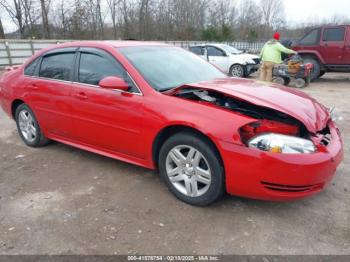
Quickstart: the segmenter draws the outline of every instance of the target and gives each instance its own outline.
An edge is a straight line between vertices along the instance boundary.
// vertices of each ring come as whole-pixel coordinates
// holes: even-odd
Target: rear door
[[[72,124],[71,119],[71,109],[70,94],[72,85],[71,84],[72,79],[76,48],[63,48],[50,51],[37,60],[25,70],[25,75],[30,80],[26,82],[26,87],[29,91],[31,104],[43,129],[51,134],[66,138],[71,136],[71,128]],[[37,63],[34,69],[30,69],[33,64]],[[34,72],[29,71],[34,70]]]
[[[104,151],[118,153],[139,158],[143,158],[144,154],[142,138],[143,124],[143,95],[122,66],[112,55],[101,49],[93,48],[83,48],[79,49],[74,78],[72,96],[72,114],[75,140],[82,144]],[[98,84],[100,80],[108,76],[115,76],[123,78],[130,86],[129,92],[101,88]]]
[[[333,27],[324,27],[323,32],[321,40],[321,54],[327,64],[335,65],[339,65],[344,64],[345,46],[345,26],[337,26]]]
[[[346,29],[347,33],[346,31],[345,42],[344,53],[343,60],[343,64],[350,65],[350,26],[347,26]]]
[[[189,50],[194,53],[201,57],[202,58],[206,60],[207,60],[207,58],[206,51],[204,46],[191,46],[193,47],[189,47]]]
[[[224,72],[228,73],[229,69],[229,58],[225,51],[217,47],[213,46],[207,46],[207,51],[208,61],[219,68]]]

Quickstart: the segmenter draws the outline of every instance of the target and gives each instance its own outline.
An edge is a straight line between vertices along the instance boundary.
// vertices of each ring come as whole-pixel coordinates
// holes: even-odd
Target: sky
[[[340,16],[345,16],[350,18],[350,0],[283,0],[285,7],[286,18],[288,22],[295,23],[306,22],[308,19],[321,20],[324,18],[330,18],[335,15]]]
[[[328,19],[336,15],[341,16],[350,17],[350,0],[282,0],[284,3],[287,23],[291,26],[308,21],[308,20],[317,21],[322,21],[322,19]],[[16,28],[9,18],[4,15],[4,11],[2,9],[1,12],[2,21],[4,26],[5,32],[10,32],[17,29]],[[260,0],[256,0],[257,2]],[[246,0],[239,0],[244,1]]]

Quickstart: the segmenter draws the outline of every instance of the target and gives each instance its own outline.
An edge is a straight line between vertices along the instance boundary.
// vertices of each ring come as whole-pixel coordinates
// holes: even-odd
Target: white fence
[[[37,51],[43,48],[49,47],[49,46],[70,41],[71,40],[0,40],[0,67],[12,65],[22,64],[25,60],[31,56]],[[227,43],[241,50],[248,50],[252,52],[258,52],[262,47],[264,43],[258,42],[227,42]],[[208,43],[203,41],[161,41],[166,43],[181,47],[186,48],[191,45],[201,44]]]

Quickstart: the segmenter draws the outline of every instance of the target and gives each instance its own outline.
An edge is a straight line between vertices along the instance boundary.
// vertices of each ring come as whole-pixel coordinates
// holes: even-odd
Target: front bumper
[[[333,177],[339,164],[343,158],[343,146],[339,131],[333,123],[329,125],[332,137],[332,141],[326,148],[326,152],[318,152],[310,154],[279,154],[264,152],[254,148],[250,148],[225,142],[221,144],[223,151],[223,160],[225,165],[226,179],[226,189],[229,194],[258,199],[269,200],[291,200],[303,198],[312,195],[321,191]]]
[[[247,63],[246,68],[248,75],[253,73],[259,70],[259,64],[248,64]]]

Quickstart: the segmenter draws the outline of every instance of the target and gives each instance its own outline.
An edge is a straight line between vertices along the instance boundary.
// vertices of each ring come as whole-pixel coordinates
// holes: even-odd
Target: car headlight
[[[312,153],[316,151],[316,147],[311,140],[290,136],[272,133],[264,133],[266,134],[259,135],[253,138],[248,142],[248,146],[259,149],[265,151],[275,153],[295,154],[302,153]]]

